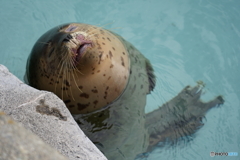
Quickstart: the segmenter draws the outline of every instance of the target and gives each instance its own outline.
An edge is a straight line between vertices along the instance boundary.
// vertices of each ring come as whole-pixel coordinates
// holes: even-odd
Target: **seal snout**
[[[78,47],[76,48],[74,48],[72,49],[74,53],[75,57],[75,62],[79,62],[79,61],[83,54],[87,49],[87,48],[92,47],[92,41],[88,40],[86,40],[84,35],[80,34],[79,34],[77,35],[76,35],[75,39],[76,39],[78,43]]]
[[[131,65],[130,64],[131,56],[129,56],[129,46],[131,46],[131,52],[133,52],[135,58],[135,48],[113,33],[102,28],[84,24],[73,23],[55,27],[51,30],[45,33],[33,47],[28,63],[29,64],[27,73],[31,71],[31,83],[40,89],[46,89],[53,92],[64,100],[70,111],[74,114],[80,114],[89,113],[100,109],[115,101],[125,90],[129,81]],[[137,76],[138,73],[143,73],[140,71],[133,75]],[[38,43],[41,42],[48,42],[46,43]],[[140,87],[135,87],[136,89]]]
[[[78,62],[79,61],[81,56],[87,48],[91,46],[91,43],[87,43],[85,42],[81,44],[78,48],[75,54],[76,54],[76,61]]]

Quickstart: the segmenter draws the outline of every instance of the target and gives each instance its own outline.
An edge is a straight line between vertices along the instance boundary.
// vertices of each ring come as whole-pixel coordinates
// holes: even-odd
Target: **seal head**
[[[72,23],[56,27],[45,33],[36,43],[33,48],[28,60],[26,75],[29,85],[41,90],[47,90],[53,92],[63,100],[72,114],[87,113],[98,110],[111,103],[119,97],[123,92],[127,85],[130,72],[130,62],[128,52],[120,40],[112,33],[99,27],[92,26],[92,25],[76,23]]]

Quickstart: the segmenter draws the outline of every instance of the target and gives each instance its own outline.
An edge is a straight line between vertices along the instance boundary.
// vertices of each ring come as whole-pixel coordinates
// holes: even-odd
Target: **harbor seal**
[[[85,24],[74,24],[60,26],[60,30],[58,27],[52,29],[42,36],[34,47],[28,61],[27,79],[28,79],[30,85],[36,88],[53,92],[63,100],[71,112],[76,114],[83,113],[88,113],[99,109],[109,104],[119,97],[127,85],[130,72],[130,62],[128,52],[125,47],[117,37],[109,31],[93,26]]]
[[[201,92],[200,86],[184,88],[177,96],[157,109],[150,113],[146,114],[144,109],[146,105],[146,95],[152,92],[156,84],[156,79],[152,65],[133,45],[117,34],[99,27],[86,24],[76,23],[71,23],[58,26],[48,31],[36,42],[28,59],[26,70],[26,81],[32,86],[41,90],[45,90],[53,92],[61,98],[69,109],[77,123],[84,132],[92,141],[105,155],[110,160],[134,159],[137,154],[152,150],[158,143],[168,139],[175,140],[180,137],[193,133],[202,126],[201,117],[203,117],[209,109],[224,102],[223,98],[219,96],[209,102],[205,103],[200,100]]]

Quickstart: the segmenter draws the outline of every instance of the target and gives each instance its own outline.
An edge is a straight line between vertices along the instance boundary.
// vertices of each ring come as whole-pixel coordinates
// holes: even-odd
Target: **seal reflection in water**
[[[155,76],[151,64],[135,47],[118,35],[110,31],[92,25],[76,23],[70,23],[53,28],[44,34],[35,44],[29,57],[26,70],[26,81],[32,86],[41,90],[45,90],[53,92],[63,100],[77,122],[81,128],[85,133],[106,156],[109,159],[133,159],[137,154],[149,151],[159,142],[165,141],[169,139],[173,141],[180,137],[192,134],[202,125],[201,117],[203,117],[209,109],[224,102],[221,95],[211,101],[206,103],[200,101],[201,89],[199,85],[193,88],[187,87],[182,90],[178,95],[158,109],[145,115],[144,109],[146,104],[146,95],[150,93],[155,87]]]

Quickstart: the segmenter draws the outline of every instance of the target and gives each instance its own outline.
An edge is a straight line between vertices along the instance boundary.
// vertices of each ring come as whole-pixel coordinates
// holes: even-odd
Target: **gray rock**
[[[40,91],[33,88],[25,84],[9,72],[6,66],[0,65],[0,110],[11,116],[15,121],[20,122],[24,125],[24,127],[30,130],[37,135],[44,141],[54,148],[67,157],[72,160],[81,159],[106,159],[105,157],[89,139],[85,135],[74,120],[63,102],[57,96],[52,93],[44,91]]]
[[[57,160],[67,160],[67,158],[63,156],[58,152],[54,149],[45,143],[38,137],[32,133],[33,132],[27,130],[20,124],[15,121],[11,118],[0,111],[0,159],[3,160]]]

